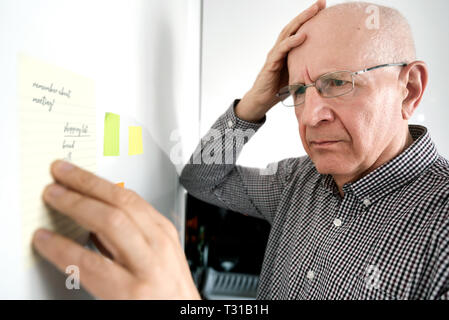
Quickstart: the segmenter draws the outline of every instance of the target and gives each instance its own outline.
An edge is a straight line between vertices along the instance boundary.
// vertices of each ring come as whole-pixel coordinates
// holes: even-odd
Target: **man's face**
[[[344,176],[357,176],[370,169],[394,143],[395,136],[402,130],[404,122],[401,112],[402,96],[400,92],[398,79],[400,67],[389,67],[371,71],[364,74],[355,76],[355,86],[353,91],[347,95],[335,98],[322,98],[314,87],[308,88],[304,104],[295,108],[301,139],[305,150],[312,160],[320,173]],[[396,62],[397,61],[377,61],[366,51],[367,43],[362,27],[342,27],[318,16],[303,26],[308,36],[304,45],[291,51],[288,58],[289,84],[305,83],[309,84],[325,73],[344,70],[357,71],[380,64]]]

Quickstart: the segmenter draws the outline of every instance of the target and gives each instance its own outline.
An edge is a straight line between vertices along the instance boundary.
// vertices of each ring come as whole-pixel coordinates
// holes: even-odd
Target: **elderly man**
[[[211,203],[268,220],[272,227],[265,255],[257,298],[268,299],[449,299],[449,163],[438,154],[426,128],[407,124],[423,97],[428,78],[425,62],[416,61],[414,43],[408,22],[395,10],[377,5],[371,12],[379,13],[380,25],[373,28],[368,3],[345,3],[318,12],[325,4],[318,2],[291,22],[282,32],[255,84],[241,101],[236,101],[211,127],[228,136],[230,128],[243,134],[248,129],[255,131],[264,123],[266,112],[280,101],[294,109],[303,146],[308,156],[280,161],[272,175],[257,170],[228,164],[194,164],[194,159],[184,169],[180,181],[192,195]],[[204,140],[201,151],[222,149],[222,139]],[[240,152],[244,143],[225,142],[223,153]]]
[[[426,129],[419,126],[409,126],[408,121],[419,104],[427,83],[427,68],[423,62],[415,60],[413,39],[407,22],[396,10],[377,6],[381,24],[377,28],[367,27],[366,3],[347,3],[325,9],[325,2],[320,0],[293,20],[281,33],[254,85],[240,101],[236,101],[212,127],[221,137],[200,143],[201,158],[215,151],[226,157],[224,162],[202,163],[193,157],[183,170],[181,181],[190,193],[204,200],[233,210],[267,219],[272,227],[260,280],[258,298],[267,299],[449,299],[449,164],[437,152]],[[81,282],[88,291],[101,298],[199,298],[174,227],[168,220],[133,192],[118,187],[70,164],[58,161],[52,165],[51,171],[56,182],[46,188],[43,198],[48,205],[69,216],[96,234],[110,259],[90,251],[57,234],[43,230],[36,231],[34,243],[37,251],[63,271],[67,265],[74,264],[80,267]],[[254,132],[265,122],[265,113],[280,101],[294,108],[303,145],[309,156],[278,162],[271,172],[235,166],[235,158],[228,164],[226,154],[240,153],[244,136],[251,128]],[[225,139],[229,134],[238,141]]]

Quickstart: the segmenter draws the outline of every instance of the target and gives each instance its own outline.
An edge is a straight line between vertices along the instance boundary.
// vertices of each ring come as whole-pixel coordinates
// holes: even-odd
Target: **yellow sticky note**
[[[119,156],[120,154],[119,150],[120,132],[120,116],[116,114],[112,113],[106,113],[104,123],[104,156]]]
[[[142,127],[138,126],[130,126],[129,129],[129,150],[128,155],[132,155],[143,154],[142,130]]]

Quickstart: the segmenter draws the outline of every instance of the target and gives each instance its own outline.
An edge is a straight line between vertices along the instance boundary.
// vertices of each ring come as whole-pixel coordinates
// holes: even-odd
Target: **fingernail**
[[[47,240],[52,236],[52,232],[49,231],[44,229],[38,229],[40,230],[36,231],[34,239],[37,241],[43,241]]]
[[[59,160],[56,165],[56,170],[58,170],[60,172],[66,172],[71,170],[75,167],[73,165],[68,162],[60,160]]]
[[[66,190],[65,188],[59,185],[55,184],[51,185],[50,185],[47,190],[48,195],[49,195],[52,197],[57,197],[63,194]]]

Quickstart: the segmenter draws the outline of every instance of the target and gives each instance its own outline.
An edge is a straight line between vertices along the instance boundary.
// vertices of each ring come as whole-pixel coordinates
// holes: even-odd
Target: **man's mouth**
[[[328,147],[333,146],[340,142],[341,141],[327,141],[321,140],[323,141],[311,141],[310,145],[311,147],[320,148]]]

